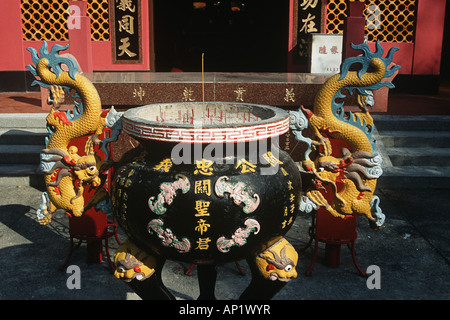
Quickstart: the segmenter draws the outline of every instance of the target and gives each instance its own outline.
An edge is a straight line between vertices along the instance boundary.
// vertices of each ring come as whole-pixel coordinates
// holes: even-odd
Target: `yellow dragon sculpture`
[[[31,53],[34,65],[28,65],[27,67],[33,75],[41,79],[32,82],[50,90],[49,102],[53,105],[51,110],[46,119],[49,136],[46,140],[46,147],[41,154],[41,169],[44,174],[47,191],[42,196],[42,204],[37,214],[40,224],[50,224],[53,213],[58,209],[64,209],[69,216],[81,216],[85,209],[85,200],[82,195],[86,185],[90,184],[94,187],[99,187],[103,184],[99,175],[110,166],[108,161],[101,161],[94,151],[94,145],[100,143],[99,137],[107,126],[107,115],[110,110],[102,111],[100,98],[96,89],[88,79],[78,73],[77,63],[73,60],[59,55],[59,51],[66,50],[68,46],[54,45],[49,53],[47,44],[45,40],[38,53],[34,48],[27,48]],[[75,98],[80,98],[81,102],[75,101],[74,111],[61,112],[56,110],[64,100],[64,89],[69,93],[72,89],[76,91]],[[69,146],[72,140],[89,135],[85,148],[85,155],[79,156],[77,147]],[[100,201],[104,197],[95,197]],[[100,192],[105,195],[105,189]]]
[[[393,58],[393,54],[398,48],[392,48],[385,57],[381,56],[385,53],[378,41],[375,52],[371,52],[367,44],[351,45],[356,49],[363,51],[363,55],[345,60],[341,67],[341,73],[333,76],[326,81],[316,96],[312,111],[302,107],[302,110],[291,112],[291,127],[297,140],[307,143],[308,147],[302,165],[303,169],[313,174],[317,189],[307,192],[307,200],[313,208],[324,207],[331,215],[344,219],[351,214],[363,214],[368,218],[372,227],[379,228],[384,224],[384,216],[378,206],[378,198],[374,195],[377,179],[382,173],[380,165],[382,160],[380,155],[375,152],[374,147],[375,141],[370,140],[374,129],[372,119],[366,107],[372,103],[372,91],[384,86],[392,88],[393,84],[389,82],[381,82],[384,78],[392,76],[400,66],[394,65],[389,68]],[[343,102],[338,103],[337,99],[345,99],[344,88],[351,94],[356,90],[361,111],[356,113],[346,112],[343,107]],[[362,67],[357,71],[349,71],[357,62]],[[303,136],[303,130],[309,127],[310,137]],[[376,210],[372,213],[374,205]]]

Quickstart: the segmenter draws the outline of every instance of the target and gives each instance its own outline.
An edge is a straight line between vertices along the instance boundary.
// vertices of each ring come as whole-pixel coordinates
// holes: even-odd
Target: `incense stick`
[[[204,81],[204,53],[202,53],[202,98],[203,112],[203,116],[205,113],[205,98]]]

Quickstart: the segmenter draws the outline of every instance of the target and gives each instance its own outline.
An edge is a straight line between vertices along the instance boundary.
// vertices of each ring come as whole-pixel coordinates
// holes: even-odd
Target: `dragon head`
[[[135,245],[129,240],[126,240],[122,245],[120,245],[114,257],[114,260],[116,268],[114,275],[115,277],[124,281],[129,282],[135,279],[139,281],[142,281],[151,277],[155,271],[155,261],[153,257],[145,255],[143,252],[139,251]],[[141,261],[135,256],[141,256]]]
[[[297,277],[297,273],[295,269],[298,259],[298,254],[294,248],[286,239],[282,238],[266,250],[261,254],[257,256],[256,261],[259,271],[263,277],[269,280],[274,281],[278,280],[283,282],[287,282]]]
[[[84,185],[91,184],[95,187],[101,186],[101,180],[99,176],[99,170],[97,167],[97,163],[95,155],[90,154],[90,155],[83,156],[79,158],[73,168],[75,174],[80,181]]]

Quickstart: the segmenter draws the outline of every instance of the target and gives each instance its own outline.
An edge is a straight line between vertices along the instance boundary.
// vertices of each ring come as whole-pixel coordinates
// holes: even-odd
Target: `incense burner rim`
[[[152,140],[181,143],[233,143],[254,141],[276,137],[286,133],[289,129],[289,114],[285,110],[271,106],[245,103],[224,102],[179,102],[177,103],[164,103],[147,105],[127,110],[123,116],[123,131],[140,140]],[[180,119],[176,122],[164,119],[164,112],[160,112],[159,119],[155,116],[151,119],[141,116],[146,112],[170,109],[180,111],[181,106],[188,114],[190,106],[193,110],[202,112],[201,120],[205,117],[209,119],[208,108],[212,114],[211,108],[223,106],[228,106],[244,112],[241,115],[243,122],[237,122],[238,115],[234,117],[229,124],[225,121],[209,124],[204,121],[195,120],[195,114],[183,124]],[[217,113],[213,116],[217,119],[222,116]]]

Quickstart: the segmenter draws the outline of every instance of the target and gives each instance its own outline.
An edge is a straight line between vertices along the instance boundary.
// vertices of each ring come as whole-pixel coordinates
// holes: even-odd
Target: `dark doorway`
[[[450,85],[450,42],[447,40],[450,39],[450,0],[447,0],[446,3],[445,16],[445,20],[443,38],[441,61],[440,76],[441,84],[445,83],[448,88]]]
[[[205,54],[205,72],[285,72],[287,68],[287,58],[289,15],[289,0],[261,0],[223,1],[154,0],[154,26],[155,70],[160,72],[169,71],[173,68],[177,68],[187,72],[197,72],[201,71],[202,52]]]

